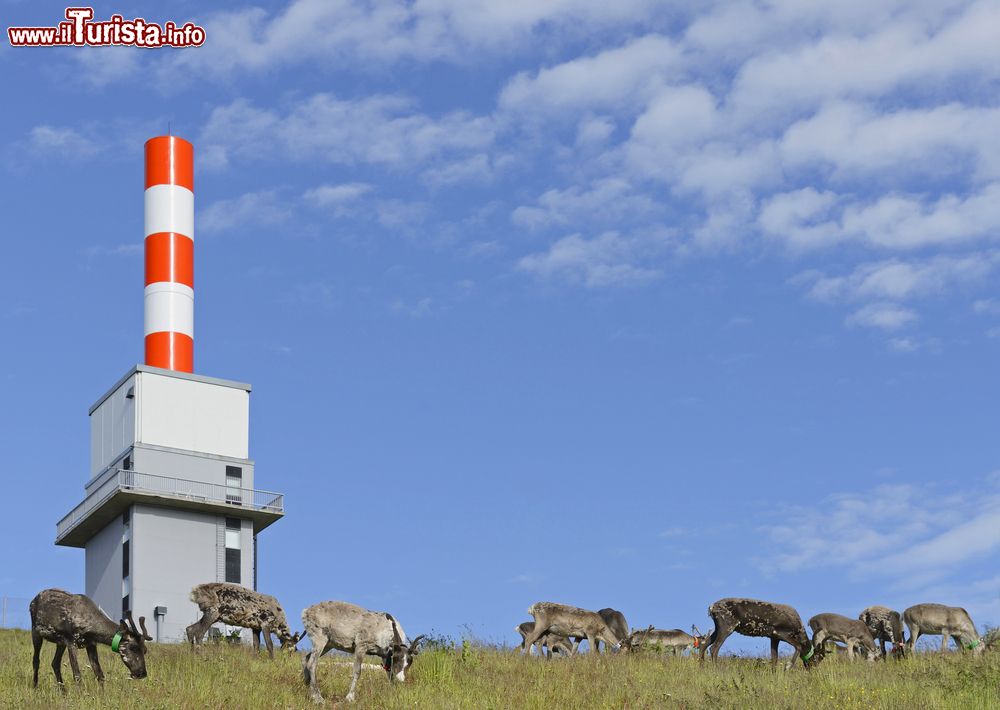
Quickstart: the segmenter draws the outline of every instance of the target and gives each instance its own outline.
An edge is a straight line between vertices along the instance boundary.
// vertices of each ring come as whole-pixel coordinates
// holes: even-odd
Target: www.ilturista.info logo
[[[112,15],[108,21],[93,22],[94,12],[92,7],[68,7],[65,11],[66,20],[53,27],[8,27],[7,32],[11,46],[132,46],[149,48],[170,47],[184,48],[201,46],[205,41],[206,33],[203,28],[190,22],[181,26],[169,21],[162,25],[148,22],[142,18],[126,20],[120,15]]]

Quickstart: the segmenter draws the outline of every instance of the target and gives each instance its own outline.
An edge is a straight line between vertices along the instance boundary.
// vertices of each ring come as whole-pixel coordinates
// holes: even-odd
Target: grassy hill
[[[828,658],[812,672],[772,670],[768,662],[757,658],[729,658],[715,666],[684,657],[586,655],[547,662],[534,658],[521,658],[509,650],[467,647],[431,650],[419,655],[405,686],[390,686],[380,668],[362,671],[356,708],[863,708],[1000,708],[1000,654],[922,654],[904,661],[872,664]],[[149,678],[132,682],[120,660],[103,646],[100,655],[108,679],[102,692],[81,653],[83,684],[75,685],[64,657],[65,695],[56,688],[50,665],[55,646],[44,644],[38,690],[31,690],[31,645],[28,631],[0,630],[0,707],[124,709],[187,708],[313,708],[302,681],[299,656],[280,654],[275,663],[244,648],[214,644],[197,653],[184,646],[152,646],[147,659]],[[345,696],[351,670],[342,657],[325,657],[320,665],[321,688],[331,707]]]

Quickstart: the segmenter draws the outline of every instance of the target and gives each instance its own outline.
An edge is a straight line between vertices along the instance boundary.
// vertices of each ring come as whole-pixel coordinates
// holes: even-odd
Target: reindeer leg
[[[252,646],[255,656],[259,653],[260,647],[260,630],[255,628],[254,629],[250,629],[251,633]]]
[[[61,665],[63,653],[65,652],[65,645],[60,642],[56,642],[57,646],[54,655],[51,666],[55,675],[57,682],[64,693],[65,691],[61,671]]]
[[[364,654],[364,652],[359,650],[355,652],[355,660],[354,660],[352,677],[348,693],[344,699],[348,702],[353,702],[355,699],[355,688],[361,672]]]
[[[948,648],[949,633],[947,627],[942,630],[942,635],[941,652],[943,653],[947,652]]]
[[[74,679],[78,684],[82,680],[77,658],[75,645],[67,644],[66,648]]]
[[[38,675],[40,660],[40,652],[43,642],[41,635],[34,628],[32,631],[33,655],[32,663],[33,669],[33,687],[37,689],[38,681]]]
[[[271,632],[269,628],[265,626],[262,630],[263,635],[266,646],[270,659],[273,660],[274,656],[273,641],[271,636]]]
[[[528,655],[530,655],[531,648],[537,643],[547,629],[543,629],[539,623],[536,623],[534,629],[525,637],[522,649],[522,656],[527,651]]]
[[[209,607],[203,611],[202,617],[195,623],[187,627],[186,632],[189,641],[193,644],[200,645],[203,640],[205,635],[210,627],[219,620],[220,616],[219,610],[213,607]]]
[[[778,652],[778,647],[781,640],[776,637],[770,637],[770,643],[771,661],[772,665],[776,665],[778,661],[779,657]]]
[[[711,645],[711,657],[713,662],[716,662],[718,657],[719,652],[725,640],[732,634],[732,630],[726,627],[719,627],[718,624],[714,633],[715,640]]]
[[[103,686],[105,677],[100,665],[99,658],[95,644],[88,644],[86,649],[91,666],[99,683]]]
[[[318,663],[320,658],[326,650],[327,639],[325,635],[318,635],[314,637],[310,635],[310,640],[312,644],[312,649],[305,657],[303,663],[303,669],[305,682],[309,687],[312,700],[317,703],[323,703],[324,701],[319,689],[317,674]]]

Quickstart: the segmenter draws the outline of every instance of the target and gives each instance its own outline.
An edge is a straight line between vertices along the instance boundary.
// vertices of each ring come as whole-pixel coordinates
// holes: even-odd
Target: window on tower
[[[226,503],[237,505],[242,505],[242,467],[226,465],[226,484],[227,488],[226,495]]]
[[[226,518],[225,548],[225,582],[241,584],[241,520],[236,518]]]

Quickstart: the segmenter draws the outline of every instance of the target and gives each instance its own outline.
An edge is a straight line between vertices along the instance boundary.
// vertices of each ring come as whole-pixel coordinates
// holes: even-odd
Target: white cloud
[[[317,94],[291,107],[284,115],[268,109],[260,109],[243,100],[213,110],[201,138],[201,143],[212,153],[214,163],[221,164],[236,159],[249,161],[280,157],[296,160],[318,159],[340,164],[380,164],[412,169],[431,159],[447,155],[479,152],[493,142],[494,130],[491,119],[454,112],[435,118],[413,111],[409,100],[398,96],[371,96],[356,100],[341,100],[329,94]]]
[[[759,562],[766,570],[790,572],[811,568],[845,568],[860,576],[927,581],[947,577],[958,567],[1000,552],[1000,491],[995,483],[977,483],[949,491],[929,486],[881,485],[864,492],[833,495],[807,508],[793,508],[786,511],[781,522],[765,526],[763,530],[773,545],[772,554]]]
[[[305,199],[319,206],[323,207],[340,205],[358,200],[373,189],[371,184],[359,182],[323,185],[309,190],[303,195]]]
[[[971,175],[983,179],[996,178],[1000,172],[1000,109],[968,107],[956,102],[930,108],[906,109],[886,113],[861,103],[839,101],[826,105],[817,113],[788,127],[781,140],[781,157],[787,165],[794,167],[819,163],[835,169],[833,177],[839,180],[876,174],[899,181],[917,177],[925,179]]]
[[[596,116],[589,116],[580,120],[577,127],[577,132],[575,144],[579,147],[589,147],[598,146],[604,144],[613,133],[615,129],[615,125],[613,121],[606,117]]]
[[[510,0],[500,3],[489,0],[420,0],[416,2],[351,2],[347,0],[295,0],[273,16],[258,7],[214,13],[200,19],[212,41],[195,52],[178,52],[162,64],[160,71],[162,80],[186,74],[227,76],[245,71],[262,71],[306,61],[373,62],[381,64],[410,59],[422,61],[443,60],[466,63],[471,56],[492,54],[526,46],[541,29],[567,39],[590,37],[593,31],[606,28],[636,26],[663,11],[660,0],[618,0],[612,4],[601,0]]]
[[[100,149],[97,143],[83,135],[75,129],[67,127],[56,127],[48,125],[40,125],[33,128],[29,133],[29,145],[32,151],[58,154],[62,158],[76,159],[89,157],[97,153]]]
[[[979,299],[974,302],[973,307],[974,313],[1000,315],[1000,299]]]
[[[830,243],[837,238],[839,230],[827,220],[830,210],[838,199],[835,193],[828,191],[819,192],[810,186],[796,191],[774,195],[762,207],[758,220],[760,226],[765,234],[778,237],[794,248],[811,248]]]
[[[142,67],[141,59],[144,51],[141,47],[90,47],[74,48],[72,56],[77,65],[75,75],[93,86],[102,87],[134,76]]]
[[[276,190],[262,190],[243,194],[235,198],[216,201],[198,213],[196,222],[197,230],[210,233],[229,231],[240,227],[277,224],[287,219],[291,213],[290,208],[279,200]]]
[[[615,232],[607,232],[589,240],[576,234],[565,237],[554,243],[547,251],[526,256],[520,259],[517,265],[517,269],[544,279],[555,278],[593,288],[613,286],[642,285],[661,276],[658,270],[638,265],[641,253],[649,248],[642,240],[625,238]]]
[[[516,207],[511,216],[512,221],[517,225],[531,229],[584,223],[588,224],[612,222],[619,225],[624,221],[648,217],[660,211],[660,206],[648,195],[636,192],[627,180],[619,178],[604,178],[585,188],[576,186],[562,190],[550,189],[538,197],[536,205]]]
[[[939,295],[958,287],[974,285],[985,280],[1000,264],[1000,252],[993,251],[957,257],[940,256],[927,259],[906,261],[895,259],[862,264],[845,276],[826,276],[819,272],[801,275],[803,281],[812,283],[809,293],[810,297],[827,302],[846,300],[883,299],[900,300]]]
[[[976,193],[963,197],[952,194],[929,200],[917,197],[889,195],[880,198],[873,203],[848,205],[844,210],[841,220],[843,232],[848,236],[866,240],[877,246],[908,249],[932,245],[954,245],[985,238],[994,239],[1000,236],[1000,183],[992,183]]]
[[[422,174],[422,178],[426,183],[435,187],[439,187],[457,184],[464,184],[489,181],[494,173],[494,167],[491,163],[490,157],[485,153],[478,153],[468,157],[446,163],[440,166],[428,169]]]
[[[671,178],[677,174],[676,163],[678,157],[691,151],[692,144],[698,144],[713,134],[717,127],[716,102],[711,93],[702,86],[691,85],[666,88],[657,94],[646,109],[635,121],[625,150],[628,163],[643,175],[665,178]]]
[[[815,42],[776,52],[762,52],[742,65],[734,84],[731,101],[745,121],[760,120],[760,115],[789,114],[837,97],[870,97],[903,88],[923,90],[946,88],[950,81],[975,77],[986,82],[1000,75],[1000,46],[990,28],[1000,23],[1000,7],[992,2],[985,1],[973,4],[956,16],[949,17],[947,11],[939,11],[937,25],[912,20],[884,22],[881,30],[853,35],[828,33]]]
[[[849,316],[845,322],[849,325],[853,325],[890,331],[897,330],[916,321],[919,317],[913,310],[891,303],[874,303],[864,306]]]
[[[619,110],[627,103],[649,91],[666,71],[679,62],[680,51],[668,38],[657,35],[647,35],[618,48],[607,50],[592,56],[578,58],[531,74],[524,72],[517,75],[506,84],[499,97],[498,103],[501,110],[533,114],[551,114],[568,113],[573,116],[583,109]]]
[[[338,217],[354,213],[363,197],[373,190],[373,186],[367,183],[359,182],[321,185],[306,191],[302,196],[305,201],[317,207],[327,210]]]

